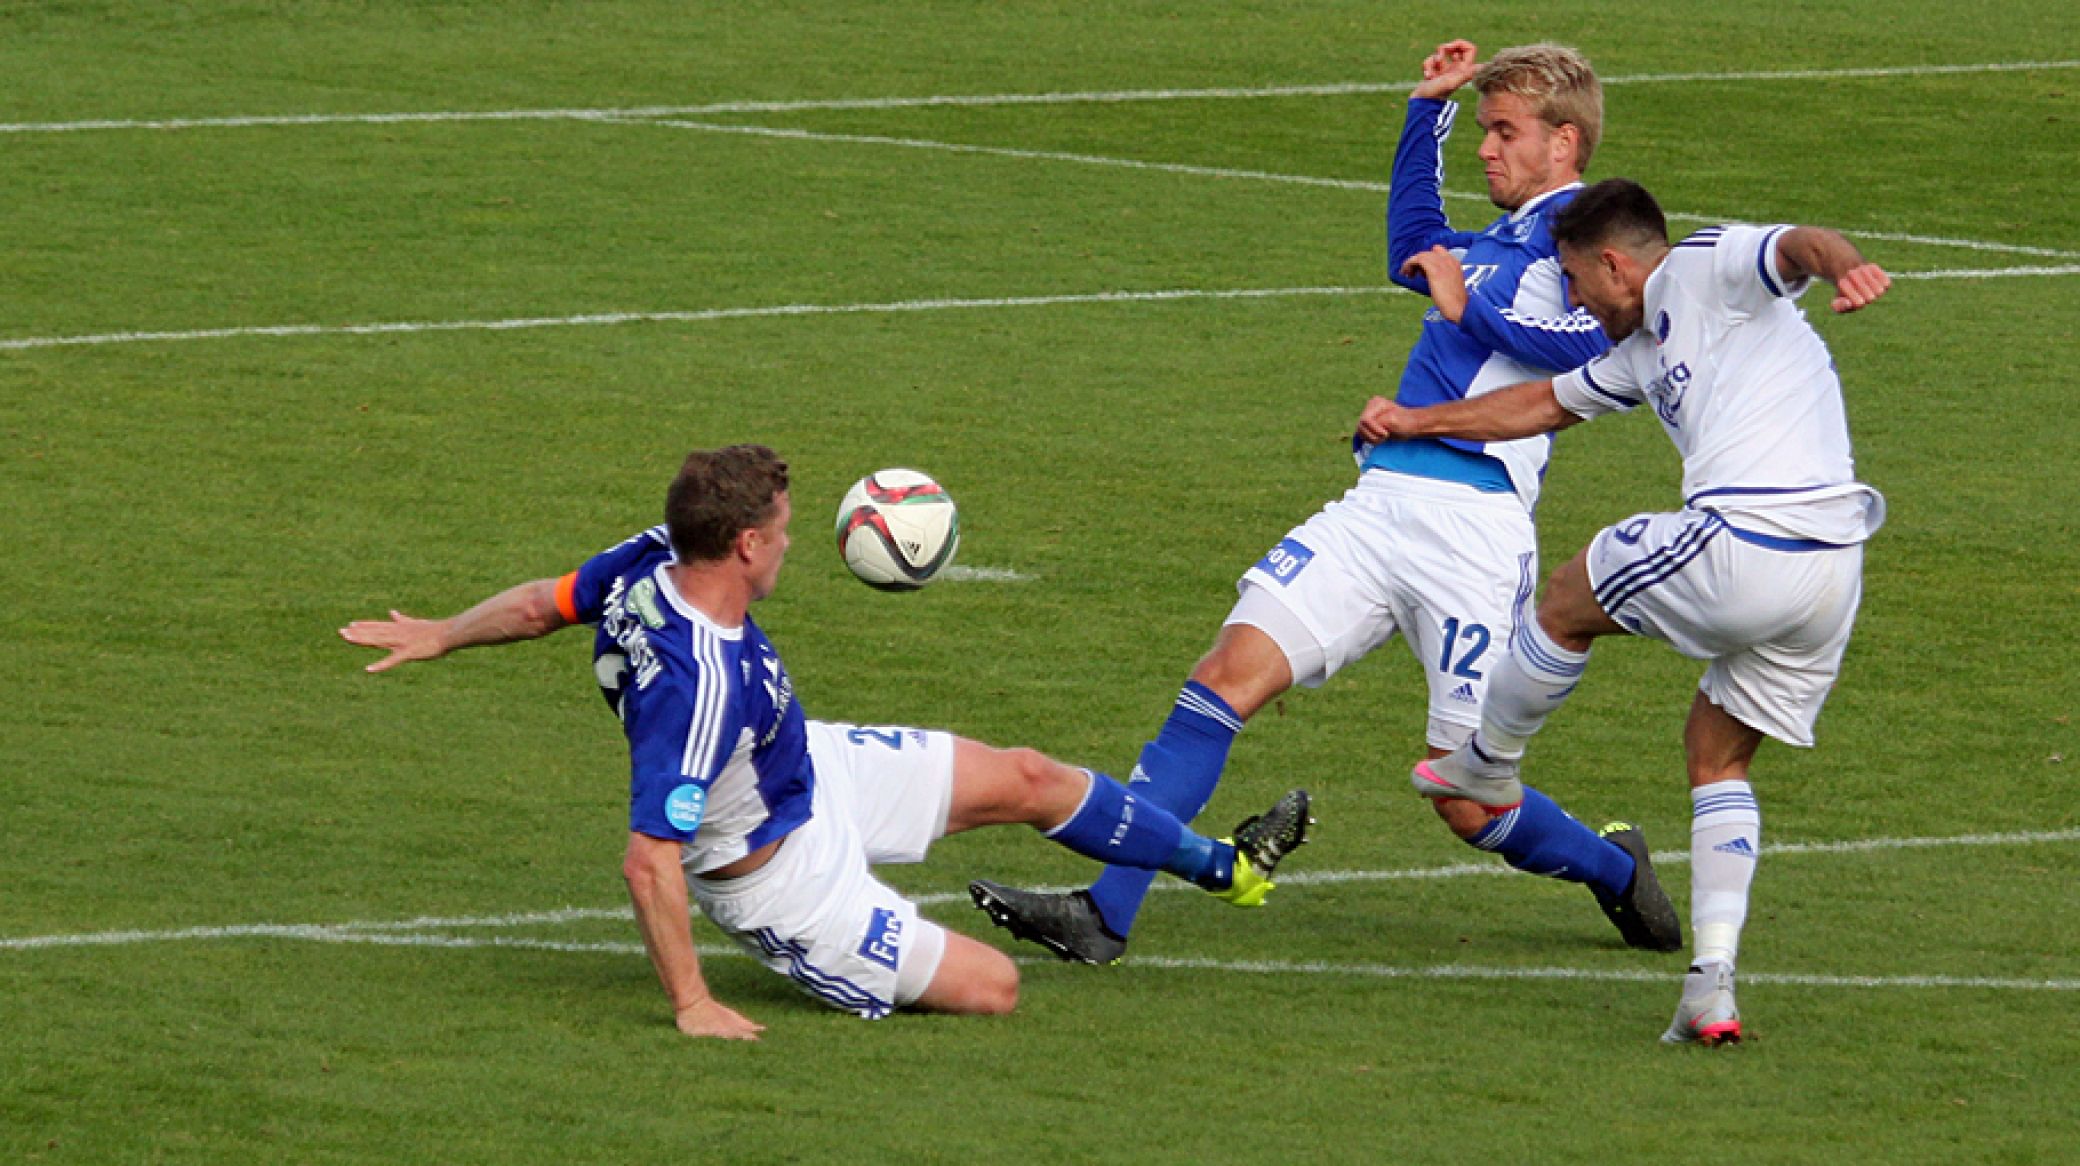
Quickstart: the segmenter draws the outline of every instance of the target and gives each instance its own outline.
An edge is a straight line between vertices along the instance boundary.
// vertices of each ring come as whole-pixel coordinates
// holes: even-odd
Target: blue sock
[[[1233,845],[1204,837],[1186,829],[1179,844],[1163,865],[1164,870],[1209,891],[1225,890],[1232,885],[1236,851]]]
[[[1182,877],[1195,877],[1202,867],[1184,844],[1185,837],[1199,838],[1160,805],[1143,800],[1103,773],[1091,773],[1090,791],[1068,820],[1045,832],[1047,837],[1088,858],[1151,871],[1167,871],[1172,863],[1188,863],[1188,871],[1176,871]],[[1189,852],[1179,859],[1179,847]]]
[[[1204,809],[1218,783],[1233,741],[1244,720],[1212,690],[1194,681],[1187,683],[1156,738],[1143,747],[1132,783],[1136,795],[1165,809],[1186,823],[1193,819]],[[1151,871],[1113,865],[1094,883],[1089,892],[1107,929],[1122,938],[1129,934],[1154,877]]]
[[[1569,815],[1547,796],[1526,785],[1522,806],[1492,819],[1469,843],[1477,848],[1500,854],[1512,867],[1534,874],[1582,883],[1612,897],[1623,893],[1631,881],[1634,864],[1631,856]]]

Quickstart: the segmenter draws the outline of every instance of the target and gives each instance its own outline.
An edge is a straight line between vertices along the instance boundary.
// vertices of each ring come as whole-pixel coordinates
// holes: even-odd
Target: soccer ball
[[[951,496],[929,475],[909,469],[883,469],[860,479],[846,494],[837,512],[836,537],[845,563],[855,576],[870,586],[889,592],[920,589],[953,559],[959,540],[958,511]]]

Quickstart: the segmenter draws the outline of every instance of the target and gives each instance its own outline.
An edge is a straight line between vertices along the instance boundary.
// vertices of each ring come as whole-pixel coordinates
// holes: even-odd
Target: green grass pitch
[[[2075,796],[2080,480],[2071,362],[2080,323],[2080,9],[2030,0],[1960,16],[1863,0],[1742,5],[1298,4],[311,3],[44,3],[0,10],[0,594],[0,1159],[25,1162],[1162,1162],[2070,1162],[2080,1082],[2080,817]],[[375,678],[333,629],[390,607],[441,615],[515,580],[560,572],[654,518],[675,459],[691,446],[760,439],[795,463],[798,548],[762,615],[814,716],[938,726],[1123,770],[1226,612],[1236,574],[1353,477],[1344,442],[1362,400],[1393,385],[1424,303],[1382,288],[1382,190],[1406,84],[1435,42],[1463,34],[1487,49],[1546,38],[1583,47],[1607,79],[1608,132],[1591,176],[1636,176],[1685,217],[1827,223],[1905,279],[1871,312],[1838,320],[1807,299],[1843,370],[1863,475],[1890,498],[1849,663],[1810,753],[1767,745],[1755,768],[1767,843],[1741,962],[1749,1043],[1717,1053],[1659,1047],[1684,959],[1626,952],[1580,889],[1480,870],[1403,783],[1420,742],[1421,680],[1401,646],[1266,711],[1241,739],[1206,822],[1221,828],[1295,783],[1316,791],[1320,831],[1267,911],[1241,914],[1187,893],[1158,894],[1121,969],[1028,963],[1020,1012],[998,1020],[905,1016],[872,1026],[821,1010],[741,957],[707,960],[715,990],[770,1028],[757,1047],[680,1038],[622,911],[625,761],[578,633]],[[1534,755],[1535,780],[1585,819],[1634,818],[1662,854],[1688,843],[1678,727],[1697,668],[1655,645],[1610,642]],[[853,477],[886,464],[928,468],[962,501],[965,565],[1008,574],[888,597],[847,579],[822,524]],[[1563,436],[1540,515],[1549,564],[1612,519],[1674,504],[1678,463],[1650,419],[1631,416]],[[949,926],[999,939],[958,894],[972,876],[1070,885],[1088,866],[1021,830],[957,837],[891,877]],[[1470,121],[1448,151],[1455,222],[1483,224]],[[894,98],[1052,94],[1055,101],[920,102]]]

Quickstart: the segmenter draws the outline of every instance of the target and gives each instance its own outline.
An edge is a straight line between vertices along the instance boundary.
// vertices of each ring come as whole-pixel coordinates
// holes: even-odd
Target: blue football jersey
[[[1405,406],[1418,407],[1463,399],[1524,381],[1544,379],[1582,365],[1610,348],[1594,316],[1568,305],[1564,277],[1550,231],[1551,218],[1572,199],[1579,184],[1546,193],[1474,233],[1451,229],[1442,202],[1442,144],[1449,135],[1458,106],[1448,101],[1411,99],[1395,159],[1387,215],[1389,274],[1394,283],[1427,296],[1427,280],[1401,274],[1402,263],[1436,245],[1459,255],[1470,295],[1461,322],[1454,324],[1433,308],[1427,312],[1400,379],[1396,399]],[[1423,439],[1498,459],[1526,506],[1534,504],[1551,441],[1544,435],[1510,442]],[[1359,443],[1360,463],[1377,465],[1380,448]]]
[[[722,627],[681,598],[665,570],[674,559],[661,525],[596,555],[557,584],[557,603],[565,619],[595,625],[595,673],[603,694],[622,720],[631,756],[630,827],[634,832],[688,844],[688,867],[697,873],[720,867],[790,832],[810,818],[814,781],[802,711],[776,650],[749,615],[739,627]]]

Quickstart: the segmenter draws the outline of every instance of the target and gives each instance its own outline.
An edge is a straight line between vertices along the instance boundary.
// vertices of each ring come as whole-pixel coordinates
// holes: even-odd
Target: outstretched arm
[[[1447,99],[1478,71],[1477,49],[1471,42],[1456,40],[1439,46],[1422,64],[1424,79],[1412,92],[1393,163],[1387,213],[1388,275],[1392,282],[1423,295],[1431,293],[1422,272],[1406,269],[1408,259],[1434,246],[1464,248],[1476,237],[1470,234],[1452,231],[1443,208],[1441,146],[1449,134],[1458,108]]]
[[[1809,277],[1819,277],[1834,285],[1838,293],[1829,305],[1837,314],[1856,311],[1875,301],[1889,289],[1891,277],[1879,267],[1865,260],[1855,246],[1839,233],[1823,228],[1800,226],[1785,232],[1777,239],[1777,263],[1780,273],[1792,282]]]
[[[389,650],[389,655],[366,667],[368,672],[380,672],[410,661],[430,660],[462,648],[538,638],[568,625],[556,602],[556,579],[542,579],[512,587],[454,616],[439,620],[418,619],[392,609],[388,619],[355,621],[339,631],[342,638],[357,645]]]
[[[1550,379],[1523,383],[1478,396],[1444,404],[1420,408],[1406,408],[1385,397],[1373,397],[1363,409],[1358,425],[1359,436],[1375,443],[1393,438],[1444,437],[1489,441],[1510,440],[1558,430],[1579,423],[1584,419],[1559,404]]]
[[[623,871],[648,955],[671,1001],[678,1029],[688,1035],[755,1041],[764,1027],[714,999],[705,983],[691,936],[688,891],[680,862],[681,843],[632,831]]]

